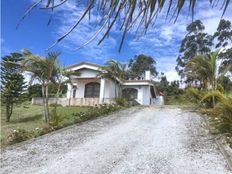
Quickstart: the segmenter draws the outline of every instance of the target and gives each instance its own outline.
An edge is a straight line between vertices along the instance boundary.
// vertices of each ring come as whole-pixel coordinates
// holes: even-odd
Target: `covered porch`
[[[112,84],[111,85],[112,82],[106,79],[102,78],[88,78],[84,77],[86,78],[78,78],[72,79],[72,83],[70,83],[66,86],[68,87],[67,94],[67,98],[69,101],[70,105],[77,106],[75,105],[86,106],[93,106],[105,103],[113,103],[114,101],[115,96],[110,94],[109,88]]]

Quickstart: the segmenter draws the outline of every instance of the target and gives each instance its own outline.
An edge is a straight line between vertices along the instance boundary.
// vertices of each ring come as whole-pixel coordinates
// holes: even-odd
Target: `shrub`
[[[221,133],[231,133],[232,129],[232,124],[225,122],[220,123],[217,127],[218,129]]]
[[[48,106],[52,107],[62,107],[62,105],[60,104],[53,103]]]
[[[185,97],[191,101],[192,102],[199,105],[201,100],[204,95],[205,92],[200,90],[199,89],[190,87],[191,88],[188,88],[185,92]]]
[[[128,107],[129,104],[127,99],[125,98],[116,98],[115,100],[116,104],[124,107]]]
[[[12,130],[8,136],[7,138],[7,142],[10,144],[12,144],[24,141],[34,136],[33,135],[33,134],[23,129],[14,129],[16,130]]]
[[[75,122],[85,121],[90,119],[93,118],[103,115],[116,111],[122,108],[121,106],[113,104],[104,104],[94,107],[86,112],[80,112],[74,113],[71,115],[75,116]]]
[[[62,119],[60,115],[57,114],[57,106],[56,103],[52,110],[50,114],[50,116],[49,125],[56,129],[60,127],[62,127],[61,123],[63,119]]]
[[[54,127],[49,124],[43,124],[41,127],[37,128],[35,128],[35,130],[33,132],[34,137],[37,137],[45,134],[55,130]]]

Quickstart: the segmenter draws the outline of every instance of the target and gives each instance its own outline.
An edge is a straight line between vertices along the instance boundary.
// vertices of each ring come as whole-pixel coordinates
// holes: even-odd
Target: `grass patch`
[[[7,137],[13,133],[17,133],[18,132],[13,132],[13,130],[24,130],[28,132],[32,132],[36,129],[46,127],[44,122],[43,113],[43,106],[33,105],[31,105],[27,103],[24,104],[20,106],[16,106],[13,111],[10,122],[6,122],[5,115],[5,110],[4,105],[1,109],[1,133],[0,131],[1,137],[1,144],[3,147],[7,145]],[[79,106],[71,107],[63,107],[59,106],[58,108],[57,106],[57,112],[59,115],[61,123],[60,124],[64,126],[70,125],[76,123],[74,122],[76,118],[73,114],[74,113],[82,112],[86,112],[91,109],[89,108],[91,107],[77,107]],[[52,110],[52,107],[49,109]]]
[[[185,95],[174,95],[172,96],[167,96],[166,100],[166,104],[168,105],[172,105],[187,106],[193,106],[193,103],[186,98]]]

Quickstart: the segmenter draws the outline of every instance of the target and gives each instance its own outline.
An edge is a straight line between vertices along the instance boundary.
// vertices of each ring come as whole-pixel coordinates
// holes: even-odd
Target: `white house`
[[[81,63],[73,65],[66,67],[66,71],[76,71],[81,74],[78,76],[72,76],[72,83],[68,84],[67,98],[71,105],[91,105],[107,103],[112,103],[116,97],[120,94],[124,97],[128,98],[131,101],[136,102],[141,105],[149,105],[154,103],[157,93],[154,85],[151,80],[151,76],[150,71],[145,71],[145,80],[127,80],[121,81],[117,79],[113,80],[99,77],[99,73],[104,70],[102,70],[100,65],[85,62],[81,62]]]

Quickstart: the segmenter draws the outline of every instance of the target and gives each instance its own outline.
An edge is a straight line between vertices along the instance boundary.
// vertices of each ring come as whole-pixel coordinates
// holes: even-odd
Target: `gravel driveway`
[[[1,173],[9,173],[30,174],[34,173],[45,174],[61,174],[65,173],[70,174],[106,174],[110,173],[115,174],[156,174],[160,173],[165,174],[224,174],[231,173],[226,167],[226,161],[218,149],[212,137],[204,127],[203,119],[195,113],[184,111],[178,108],[173,108],[167,107],[161,108],[153,107],[141,108],[131,108],[111,115],[70,127],[25,143],[10,147],[2,151]]]

